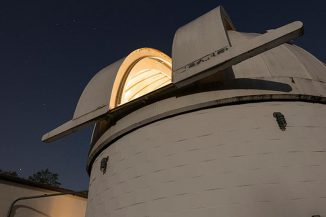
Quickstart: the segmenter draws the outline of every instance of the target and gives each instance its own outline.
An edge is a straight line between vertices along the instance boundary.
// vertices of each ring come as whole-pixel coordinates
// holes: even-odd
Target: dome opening
[[[126,57],[119,69],[118,73],[115,80],[111,95],[110,104],[110,109],[112,109],[135,99],[153,91],[162,87],[172,82],[172,62],[171,58],[160,51],[150,48],[142,48],[134,51]]]
[[[118,105],[126,103],[132,100],[144,95],[157,89],[170,83],[171,83],[171,65],[163,61],[163,60],[151,57],[147,57],[138,61],[131,69],[127,75],[126,80],[123,85],[120,101],[119,100]]]

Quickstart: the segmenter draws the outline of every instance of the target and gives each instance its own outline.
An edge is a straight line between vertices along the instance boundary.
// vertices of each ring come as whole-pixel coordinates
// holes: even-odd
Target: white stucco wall
[[[173,216],[202,217],[222,216],[226,217],[245,217],[262,216],[266,217],[285,216],[308,217],[314,215],[326,216],[326,105],[301,102],[264,102],[212,108],[189,113],[162,120],[133,131],[112,144],[97,157],[92,167],[86,217],[122,216],[135,217]],[[286,131],[280,131],[272,112],[283,112],[288,123]],[[108,169],[104,175],[100,170],[100,160],[109,155]]]
[[[28,200],[23,200],[16,203],[13,210],[11,217],[84,217],[86,208],[87,199],[82,197],[67,195],[53,197],[43,198]],[[37,195],[47,194],[58,193],[58,192],[48,190],[15,183],[2,180],[0,180],[0,217],[6,217],[10,206],[13,201],[20,197],[25,197]]]

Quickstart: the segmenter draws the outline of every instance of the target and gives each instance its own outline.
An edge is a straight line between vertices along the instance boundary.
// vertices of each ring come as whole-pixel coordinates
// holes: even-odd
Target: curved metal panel
[[[85,88],[79,99],[73,118],[75,119],[92,112],[100,108],[107,107],[108,111],[108,103],[110,99],[112,89],[115,78],[120,67],[125,58],[124,58],[106,67],[100,71],[93,77]]]
[[[213,52],[229,46],[230,44],[227,33],[227,30],[234,30],[234,27],[230,19],[227,15],[223,8],[220,6],[207,13],[187,24],[181,27],[176,31],[173,42],[172,54],[173,64],[173,71],[177,70],[182,67]]]
[[[303,33],[303,25],[301,21],[296,21],[276,29],[271,30],[266,33],[245,41],[240,44],[230,47],[227,46],[218,50],[216,50],[211,53],[206,53],[206,55],[185,65],[180,68],[173,68],[173,82],[176,86],[181,87],[195,82],[221,71],[231,67],[232,66],[259,54],[276,47],[284,43],[302,35]],[[199,53],[202,51],[196,51]],[[197,56],[195,52],[194,56]]]

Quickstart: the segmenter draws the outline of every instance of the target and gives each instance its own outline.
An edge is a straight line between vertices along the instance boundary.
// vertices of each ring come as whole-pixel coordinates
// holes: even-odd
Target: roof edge
[[[2,174],[0,174],[0,181],[2,180],[7,182],[11,182],[22,185],[49,190],[64,193],[69,193],[74,194],[74,195],[79,197],[86,198],[88,197],[88,193],[87,191],[83,191],[77,192],[70,189],[63,188],[59,187],[52,186],[50,185],[42,184],[34,182],[18,177],[11,176]]]

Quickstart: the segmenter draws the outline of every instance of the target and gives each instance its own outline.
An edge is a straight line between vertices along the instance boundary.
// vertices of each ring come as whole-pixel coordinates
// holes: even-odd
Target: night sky
[[[0,94],[1,98],[0,115],[0,170],[17,170],[20,176],[27,177],[38,170],[48,168],[52,171],[58,173],[63,187],[78,190],[88,189],[88,176],[85,169],[91,129],[86,129],[53,143],[45,144],[40,141],[42,135],[72,118],[76,104],[83,89],[96,72],[138,48],[151,47],[161,50],[170,55],[174,32],[179,27],[219,5],[223,5],[239,31],[248,32],[263,32],[268,29],[275,28],[296,20],[302,20],[305,25],[305,35],[295,42],[326,63],[326,0],[314,1],[259,1],[227,0],[223,1],[211,0],[172,0],[161,1],[151,0],[125,1],[104,1],[34,0],[8,1],[0,0],[0,67],[1,77]]]

